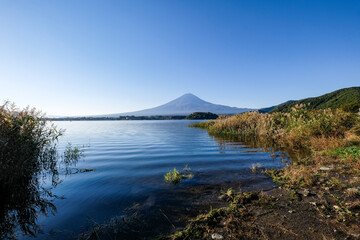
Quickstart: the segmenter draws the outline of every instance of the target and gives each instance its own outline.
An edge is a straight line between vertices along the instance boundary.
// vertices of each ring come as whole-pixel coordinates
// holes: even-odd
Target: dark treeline
[[[47,120],[56,121],[98,121],[107,120],[111,121],[122,120],[182,120],[186,119],[191,120],[207,120],[214,119],[218,118],[218,115],[210,112],[194,112],[194,113],[187,115],[172,115],[164,116],[166,115],[144,116],[132,116],[134,115],[129,116],[107,117],[69,117],[51,118],[47,118]],[[233,114],[226,114],[226,116],[230,116]]]
[[[219,116],[216,114],[209,112],[195,112],[191,114],[186,117],[186,119],[191,119],[193,120],[200,119],[198,120],[203,119],[210,120],[217,119]]]
[[[52,118],[48,118],[48,120],[55,121],[90,121],[109,120],[113,120],[111,121],[118,120],[179,120],[186,119],[186,116],[121,116],[117,117],[72,117]]]

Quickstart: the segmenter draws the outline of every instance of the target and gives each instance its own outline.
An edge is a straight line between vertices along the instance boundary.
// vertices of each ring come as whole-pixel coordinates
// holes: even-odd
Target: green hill
[[[277,106],[270,112],[288,112],[297,104],[305,104],[308,109],[328,109],[326,108],[334,109],[341,108],[347,111],[357,112],[360,105],[360,87],[352,87],[338,90],[318,97],[313,97],[291,102],[288,102]]]
[[[283,103],[273,106],[265,108],[258,109],[257,111],[260,113],[267,113],[271,111],[277,107],[281,105],[288,104],[286,103],[294,102],[294,100],[290,100],[288,101],[284,103]]]

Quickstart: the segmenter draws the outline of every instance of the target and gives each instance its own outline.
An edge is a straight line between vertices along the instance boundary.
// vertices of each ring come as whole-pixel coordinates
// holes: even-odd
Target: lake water
[[[92,121],[54,122],[58,127],[66,130],[65,136],[61,138],[60,149],[69,141],[76,146],[86,145],[84,159],[79,161],[77,168],[82,169],[94,169],[94,171],[63,176],[63,182],[54,189],[53,194],[65,197],[54,202],[58,212],[53,216],[39,216],[38,222],[41,226],[43,233],[38,235],[38,239],[75,239],[79,234],[88,230],[90,226],[108,222],[112,219],[125,218],[128,222],[133,221],[127,226],[118,228],[124,231],[123,239],[150,237],[184,227],[188,218],[223,204],[217,198],[222,190],[232,187],[236,190],[242,189],[243,191],[263,189],[270,189],[273,185],[270,179],[260,173],[253,174],[249,168],[254,164],[261,164],[262,167],[279,168],[284,165],[281,157],[259,149],[252,149],[242,143],[220,139],[209,136],[205,130],[187,127],[194,121],[182,120],[171,121]],[[169,170],[175,168],[182,170],[187,163],[195,177],[185,180],[177,185],[170,185],[165,183],[164,176]]]

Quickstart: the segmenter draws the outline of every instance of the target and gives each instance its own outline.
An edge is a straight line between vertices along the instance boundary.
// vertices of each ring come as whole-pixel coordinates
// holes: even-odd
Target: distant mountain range
[[[342,89],[317,97],[308,98],[300,100],[290,100],[281,104],[261,109],[241,108],[215,104],[205,101],[190,93],[185,94],[178,98],[165,104],[156,107],[138,111],[112,114],[78,117],[79,118],[117,118],[120,116],[135,116],[137,117],[142,116],[146,117],[157,116],[186,116],[195,112],[208,112],[220,115],[223,114],[235,114],[250,111],[259,111],[260,113],[275,112],[287,112],[291,110],[291,108],[297,104],[305,104],[307,109],[325,109],[327,108],[334,109],[338,108],[349,109],[353,112],[357,112],[360,106],[360,87],[351,87]],[[54,117],[54,119],[62,117]]]
[[[122,113],[114,114],[103,115],[100,117],[107,117],[130,116],[152,116],[161,115],[165,116],[178,115],[188,115],[195,112],[209,112],[217,114],[236,114],[254,110],[256,109],[231,107],[229,106],[215,104],[205,101],[194,95],[190,93],[185,94],[178,98],[165,104],[152,108],[138,111]]]
[[[329,108],[332,109],[336,109],[341,107],[347,104],[352,104],[355,106],[360,106],[360,87],[352,87],[350,88],[346,88],[342,89],[326,94],[316,97],[308,98],[296,101],[289,101],[269,109],[269,112],[288,112],[297,104],[305,104],[308,109],[325,109]]]

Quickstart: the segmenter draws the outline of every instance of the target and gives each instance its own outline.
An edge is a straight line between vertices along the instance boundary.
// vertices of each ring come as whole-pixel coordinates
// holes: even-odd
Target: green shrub
[[[20,229],[24,235],[30,235],[34,236],[40,229],[36,222],[39,212],[46,215],[49,213],[55,213],[56,209],[52,202],[57,197],[51,193],[51,189],[59,183],[59,171],[63,171],[58,162],[57,142],[63,131],[58,129],[47,121],[42,114],[34,109],[26,108],[22,110],[17,109],[15,105],[7,102],[0,107],[0,193],[1,197],[0,206],[0,239],[10,239],[14,238],[15,232]],[[67,169],[71,163],[74,163],[73,158],[79,159],[82,152],[79,148],[73,148],[71,145],[67,147],[63,156],[64,160],[64,167]],[[53,185],[46,188],[43,183],[49,179]]]

